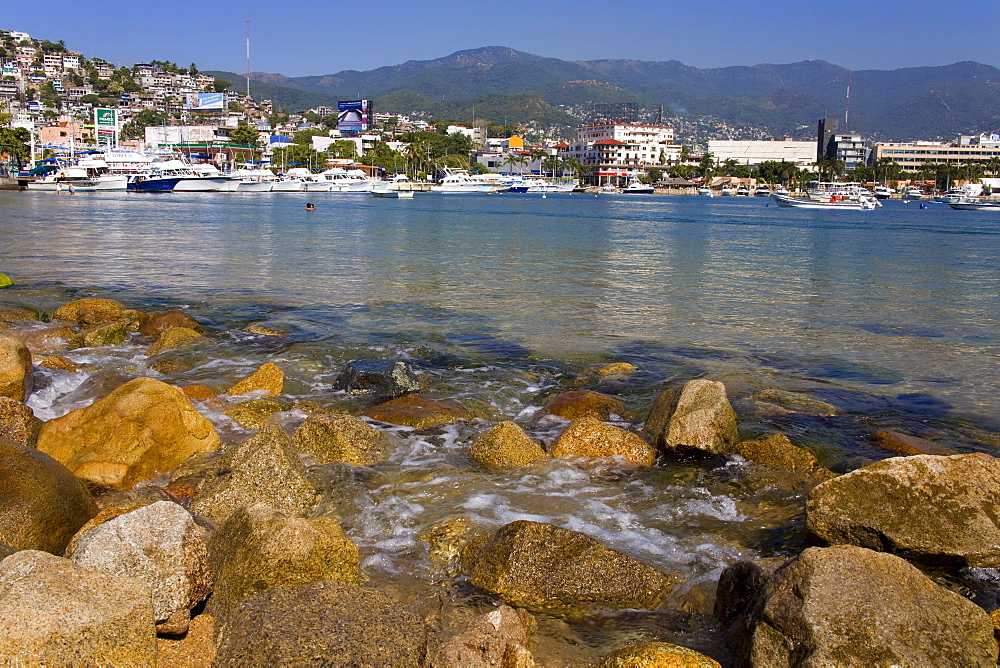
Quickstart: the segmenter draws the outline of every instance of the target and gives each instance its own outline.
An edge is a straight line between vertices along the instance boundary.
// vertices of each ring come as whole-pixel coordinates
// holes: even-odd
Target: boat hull
[[[953,209],[960,210],[966,210],[989,211],[1000,212],[1000,202],[947,202]]]
[[[128,184],[128,189],[139,192],[172,192],[177,184],[182,179],[179,177],[171,177],[169,178],[139,178]]]
[[[771,198],[781,207],[812,209],[839,210],[872,210],[876,206],[874,202],[867,200],[845,200],[830,202],[823,202],[807,199],[798,199],[787,196],[779,195],[772,193]]]

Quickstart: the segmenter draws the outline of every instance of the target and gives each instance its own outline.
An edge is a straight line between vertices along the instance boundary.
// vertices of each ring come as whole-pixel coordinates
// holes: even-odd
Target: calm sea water
[[[640,423],[658,392],[690,378],[708,377],[725,381],[747,436],[778,430],[817,453],[826,465],[844,471],[853,456],[886,457],[867,443],[876,428],[900,429],[967,451],[1000,447],[1000,216],[892,201],[872,213],[782,210],[759,198],[419,195],[412,201],[329,194],[75,194],[5,192],[0,194],[0,268],[18,283],[0,294],[0,300],[48,309],[82,296],[112,297],[139,308],[184,307],[214,331],[214,347],[191,355],[188,366],[167,381],[216,383],[241,377],[263,361],[275,360],[287,371],[290,394],[322,403],[338,402],[332,383],[347,360],[359,357],[406,358],[416,366],[429,395],[478,399],[503,418],[524,420],[553,395],[570,388],[587,387],[620,397]],[[457,512],[488,528],[519,518],[546,520],[579,530],[651,563],[688,573],[694,583],[714,581],[723,566],[739,558],[800,548],[802,493],[742,484],[731,464],[674,464],[622,480],[561,463],[518,476],[484,474],[469,463],[464,452],[479,425],[458,425],[429,434],[400,430],[401,449],[346,500],[337,494],[324,502],[361,546],[370,575],[435,582],[420,532]],[[94,400],[100,374],[158,374],[146,367],[141,345],[112,352],[80,351],[75,359],[88,364],[90,381],[46,371],[31,405],[44,418]],[[283,326],[291,333],[278,344],[242,333],[244,325],[264,320]],[[594,366],[613,361],[631,361],[640,371],[624,379],[587,376]],[[229,441],[246,433],[205,408]],[[544,441],[556,437],[560,424],[534,424],[533,435]]]

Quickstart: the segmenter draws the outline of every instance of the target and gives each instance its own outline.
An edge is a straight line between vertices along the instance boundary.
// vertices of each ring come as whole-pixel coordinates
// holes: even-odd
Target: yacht
[[[857,201],[866,198],[872,198],[873,194],[857,182],[826,182],[812,181],[808,184],[807,191],[808,198],[814,201],[829,202],[835,198],[839,201],[844,199],[853,201]]]
[[[208,163],[201,163],[193,165],[185,165],[181,162],[183,166],[187,167],[189,173],[181,178],[172,189],[176,192],[213,192],[235,190],[237,181],[226,175],[222,174],[218,168]]]
[[[373,181],[360,169],[346,170],[340,167],[335,167],[310,176],[303,179],[305,183],[305,190],[310,192],[370,193]]]
[[[901,195],[904,200],[919,200],[923,198],[923,193],[922,189],[916,186],[907,186]]]
[[[730,187],[723,187],[720,192],[720,196],[735,196],[737,191]]]
[[[700,196],[711,197],[715,196],[713,192],[708,186],[703,186],[698,189],[697,194]]]
[[[873,195],[878,199],[888,199],[892,197],[893,191],[889,188],[883,185],[876,185],[872,191]]]
[[[748,187],[744,185],[740,185],[736,191],[736,196],[750,196],[750,192]]]
[[[128,189],[140,192],[172,192],[181,179],[194,177],[193,171],[180,160],[172,160],[154,159],[146,172],[137,175],[128,184]]]
[[[771,195],[771,191],[769,187],[765,184],[761,184],[755,187],[753,194],[756,197],[768,197]]]
[[[778,186],[774,191],[774,194],[785,196],[789,196],[791,195],[790,191],[782,186]]]
[[[230,178],[234,180],[236,185],[234,192],[271,192],[274,186],[280,179],[269,169],[257,167],[249,167],[247,168],[237,169],[230,173]]]
[[[454,170],[446,168],[444,177],[437,183],[431,186],[431,192],[448,194],[471,193],[492,193],[505,192],[509,190],[509,186],[502,185],[470,176],[466,170]]]
[[[655,194],[655,187],[651,184],[644,184],[637,179],[631,179],[627,185],[621,190],[621,194]]]
[[[108,165],[103,159],[91,158],[82,158],[74,165],[63,167],[36,181],[28,183],[27,188],[31,190],[77,192],[123,190],[127,189],[128,177],[124,175],[111,173]]]
[[[305,190],[306,183],[305,179],[310,176],[309,170],[305,168],[292,168],[285,174],[277,177],[277,180],[272,183],[271,192],[301,192]]]

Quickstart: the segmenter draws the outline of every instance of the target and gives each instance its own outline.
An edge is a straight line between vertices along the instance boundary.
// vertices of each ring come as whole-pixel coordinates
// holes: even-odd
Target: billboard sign
[[[225,109],[224,93],[197,93],[186,95],[186,109],[193,111],[202,111],[221,110]]]
[[[116,146],[118,137],[118,115],[116,109],[108,108],[94,108],[94,123],[96,142],[98,145],[102,145]]]
[[[366,100],[353,100],[351,101],[342,101],[338,102],[338,128],[343,136],[355,136],[361,132],[367,131],[370,127],[370,114],[371,112],[370,101]]]

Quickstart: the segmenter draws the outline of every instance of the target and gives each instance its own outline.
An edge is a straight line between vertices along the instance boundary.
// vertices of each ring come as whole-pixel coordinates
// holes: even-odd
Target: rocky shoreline
[[[180,353],[214,334],[187,312],[144,313],[108,299],[83,299],[46,313],[27,306],[0,306],[0,557],[0,662],[16,664],[193,665],[296,664],[424,666],[644,665],[997,665],[994,613],[945,586],[962,572],[1000,569],[1000,462],[986,453],[961,454],[911,435],[880,431],[875,442],[899,455],[877,462],[861,461],[839,476],[821,464],[813,452],[776,433],[744,440],[724,383],[701,378],[665,389],[637,422],[617,398],[584,387],[560,393],[535,415],[512,419],[466,398],[430,396],[413,367],[404,361],[359,359],[345,365],[332,392],[362,399],[355,412],[290,400],[282,367],[269,361],[235,383],[172,384],[152,377],[123,375],[94,393],[98,398],[42,421],[27,404],[40,368],[65,375],[79,371],[69,352],[141,344],[156,371],[167,376],[185,363]],[[626,481],[636,472],[709,457],[749,463],[753,485],[794,484],[802,498],[805,549],[782,557],[736,562],[705,582],[635,558],[579,531],[528,518],[485,529],[458,511],[421,533],[435,581],[410,589],[373,583],[330,498],[350,499],[357,476],[376,475],[395,449],[400,429],[429,432],[459,423],[476,423],[475,436],[460,444],[473,468],[513,478],[562,459],[593,475]],[[597,651],[570,636],[552,642],[553,628],[572,629],[572,624],[598,624],[617,638],[614,649]],[[227,416],[252,436],[232,439],[203,414],[208,410]],[[635,367],[621,362],[595,369],[593,378],[632,374]],[[543,443],[529,429],[543,419],[559,429]],[[247,330],[279,340],[285,333],[263,322]],[[675,642],[696,629],[717,642]]]

